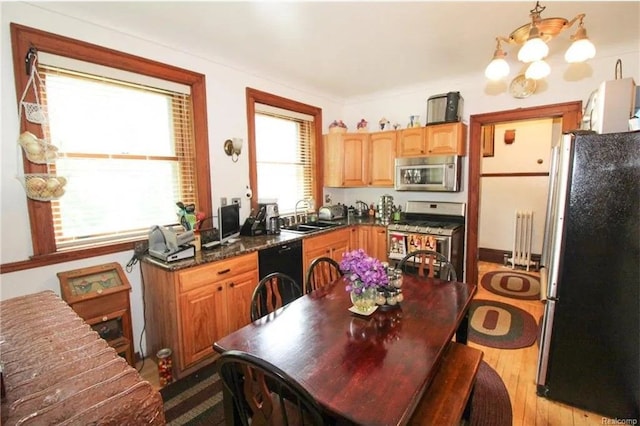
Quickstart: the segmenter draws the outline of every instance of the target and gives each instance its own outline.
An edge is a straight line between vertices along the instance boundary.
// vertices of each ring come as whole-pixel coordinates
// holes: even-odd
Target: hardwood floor
[[[513,413],[513,426],[548,425],[554,426],[587,425],[602,425],[602,416],[536,396],[536,369],[538,353],[538,347],[537,343],[529,347],[521,349],[501,349],[491,348],[468,342],[469,346],[481,349],[484,353],[484,360],[496,370],[503,380],[510,395]],[[539,301],[528,301],[499,296],[488,291],[478,284],[478,291],[475,298],[480,299],[501,301],[518,307],[528,312],[538,321],[543,314],[543,304]],[[501,264],[479,262],[479,280],[487,272],[497,270],[511,270]],[[529,274],[537,275],[534,271]]]
[[[602,425],[602,416],[542,398],[537,396],[535,380],[538,351],[538,344],[522,349],[510,350],[491,348],[469,342],[469,346],[481,349],[484,353],[484,360],[495,369],[502,378],[510,395],[513,412],[513,426],[529,426],[536,425],[567,426]],[[543,306],[541,302],[520,300],[500,296],[489,292],[479,285],[475,298],[482,299],[496,300],[514,305],[528,312],[538,321],[543,313]],[[159,388],[157,368],[153,358],[147,358],[140,374],[156,388]],[[500,269],[510,269],[498,264],[479,262],[479,279],[487,272]]]

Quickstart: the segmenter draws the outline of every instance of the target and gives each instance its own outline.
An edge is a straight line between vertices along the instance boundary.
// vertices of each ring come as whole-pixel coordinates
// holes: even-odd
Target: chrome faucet
[[[302,222],[301,221],[298,217],[298,207],[300,203],[305,203],[307,211],[309,208],[309,203],[307,199],[302,199],[298,201],[297,201],[295,205],[294,212],[294,219],[296,223]],[[306,215],[305,213],[305,217],[306,219]]]

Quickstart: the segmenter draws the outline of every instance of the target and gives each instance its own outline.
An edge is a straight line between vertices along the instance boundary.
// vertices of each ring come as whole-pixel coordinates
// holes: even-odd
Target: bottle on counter
[[[400,205],[393,207],[393,218],[394,222],[398,222],[400,219]]]
[[[370,205],[368,215],[369,213],[369,217],[374,218],[375,218],[375,212],[374,205],[372,202]]]

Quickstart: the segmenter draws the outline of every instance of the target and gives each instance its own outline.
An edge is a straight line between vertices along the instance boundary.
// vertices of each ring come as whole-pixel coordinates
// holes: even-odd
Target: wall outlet
[[[220,205],[222,206],[226,206],[227,204],[227,198],[225,197],[221,197],[220,200]]]
[[[234,197],[236,198],[232,198],[232,203],[234,204],[238,204],[239,207],[241,207],[241,198],[239,197]]]
[[[331,194],[327,193],[326,195],[325,193],[324,200],[326,204],[330,204],[331,202]]]

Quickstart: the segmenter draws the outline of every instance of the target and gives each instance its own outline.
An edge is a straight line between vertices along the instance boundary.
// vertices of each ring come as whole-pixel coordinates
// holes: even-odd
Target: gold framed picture
[[[482,156],[485,157],[494,157],[494,139],[495,139],[494,135],[495,125],[483,125],[481,134]]]
[[[106,264],[57,273],[60,283],[61,292],[63,300],[71,304],[79,301],[101,296],[112,293],[123,291],[129,291],[131,287],[121,267],[118,263],[115,262]]]

